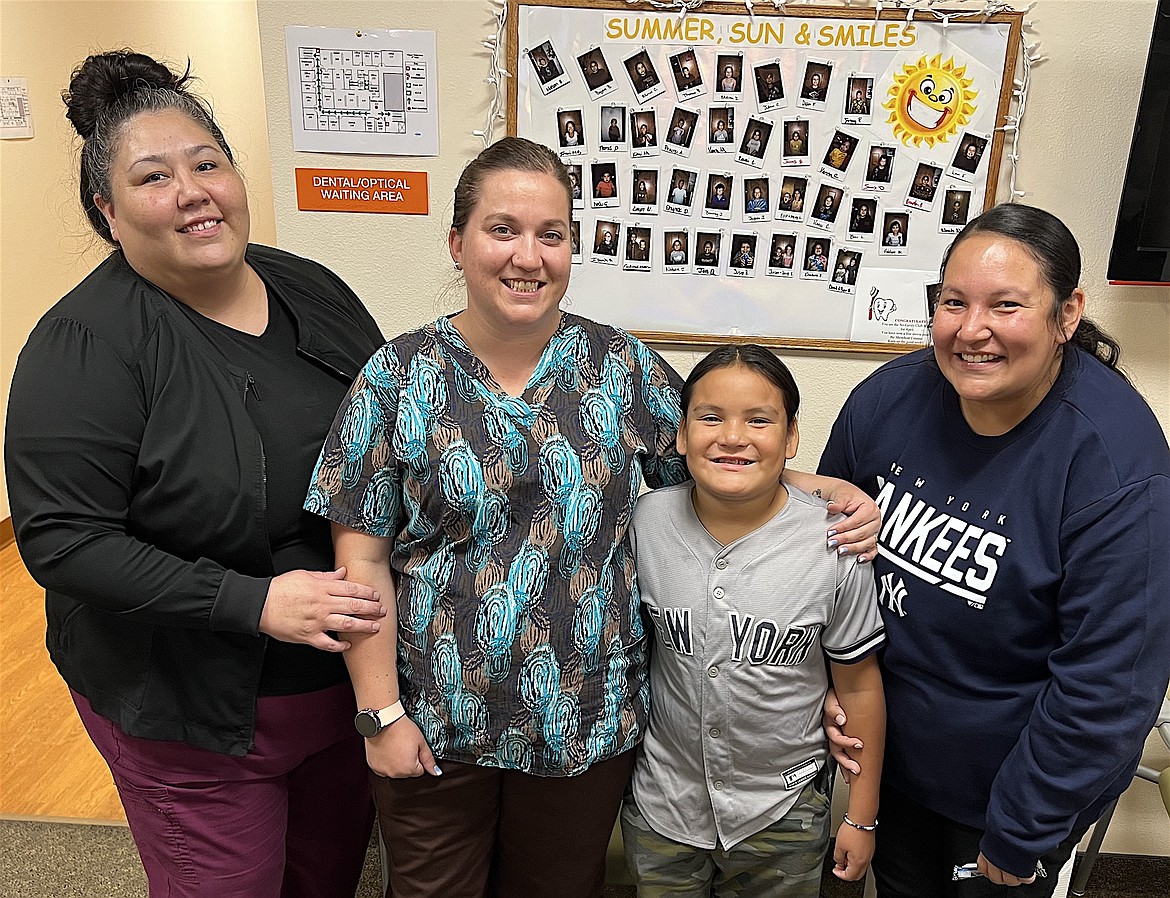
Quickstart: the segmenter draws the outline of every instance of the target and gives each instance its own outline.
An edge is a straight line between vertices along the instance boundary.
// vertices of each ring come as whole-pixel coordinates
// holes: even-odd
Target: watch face
[[[359,711],[356,715],[354,721],[357,731],[363,736],[369,738],[377,735],[380,731],[382,727],[376,712],[367,709]]]

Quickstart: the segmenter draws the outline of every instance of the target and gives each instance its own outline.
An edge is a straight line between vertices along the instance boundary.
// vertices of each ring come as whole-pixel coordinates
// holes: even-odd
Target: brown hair
[[[504,137],[487,147],[463,169],[455,188],[454,209],[451,228],[461,234],[479,200],[483,182],[489,175],[505,171],[520,171],[549,174],[565,188],[567,204],[572,207],[573,186],[567,169],[555,152],[543,145],[521,137]]]

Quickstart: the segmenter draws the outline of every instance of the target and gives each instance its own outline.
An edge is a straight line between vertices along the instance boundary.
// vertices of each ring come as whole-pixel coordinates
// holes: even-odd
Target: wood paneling
[[[109,770],[85,733],[67,688],[50,661],[45,646],[44,594],[22,564],[15,543],[0,548],[0,779],[0,816],[65,818],[109,822],[126,821]]]

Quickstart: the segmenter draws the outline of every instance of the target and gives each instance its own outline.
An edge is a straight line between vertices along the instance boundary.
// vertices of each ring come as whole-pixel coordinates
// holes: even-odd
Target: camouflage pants
[[[828,847],[830,823],[830,782],[824,770],[803,789],[796,803],[782,819],[726,850],[720,847],[705,849],[683,844],[656,833],[642,815],[628,792],[620,816],[627,861],[637,880],[638,898],[799,898],[819,897],[823,861]]]

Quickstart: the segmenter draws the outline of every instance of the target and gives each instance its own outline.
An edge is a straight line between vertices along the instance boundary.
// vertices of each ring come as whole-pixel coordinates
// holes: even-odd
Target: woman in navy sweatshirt
[[[946,253],[932,325],[932,346],[886,364],[854,390],[835,424],[819,472],[849,479],[873,494],[884,515],[875,570],[888,641],[882,660],[889,720],[875,871],[880,896],[1002,895],[1001,885],[1020,886],[1013,894],[1051,896],[1059,870],[1087,828],[1129,783],[1167,686],[1170,648],[1170,555],[1165,550],[1162,519],[1170,501],[1170,450],[1153,412],[1117,368],[1118,345],[1083,316],[1079,249],[1063,223],[1040,209],[1015,204],[998,206],[968,224]]]

